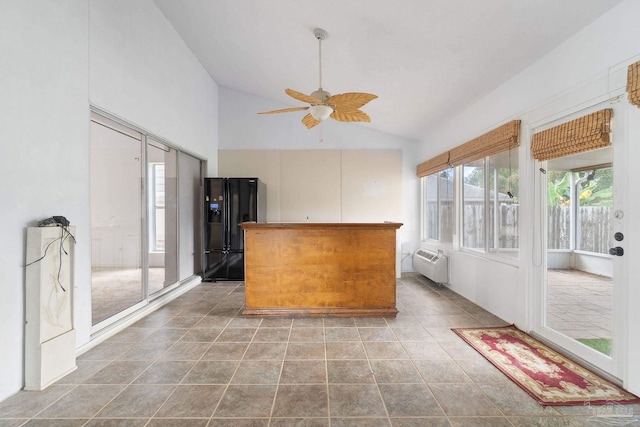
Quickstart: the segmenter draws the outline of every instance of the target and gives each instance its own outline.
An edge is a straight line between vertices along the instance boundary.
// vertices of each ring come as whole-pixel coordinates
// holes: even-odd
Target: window
[[[547,171],[548,235],[547,234],[548,249],[559,250],[576,250],[596,253],[607,254],[611,237],[611,221],[613,198],[612,176],[613,172],[612,167],[600,165],[578,171],[561,171],[553,170]],[[549,161],[550,166],[555,167],[555,162],[561,162],[561,159]],[[580,203],[571,203],[576,199]]]
[[[486,206],[485,199],[485,162],[483,158],[463,165],[462,168],[463,179],[462,204],[462,235],[463,239],[462,246],[467,248],[484,249],[485,245],[486,226],[485,217]]]
[[[151,224],[150,240],[152,252],[164,252],[165,248],[165,184],[164,173],[165,167],[164,163],[150,163],[150,174],[152,182],[151,189]]]
[[[490,186],[489,195],[489,231],[488,235],[489,241],[489,248],[506,255],[516,255],[519,247],[519,234],[518,230],[519,208],[519,172],[517,162],[517,156],[512,157],[509,151],[492,156],[487,159]]]
[[[450,243],[453,241],[453,237],[455,221],[454,200],[454,168],[449,168],[439,173],[438,186],[439,184],[439,207],[438,211],[439,217],[439,239],[441,242]]]
[[[417,165],[416,175],[422,179],[423,238],[443,242],[451,242],[453,247],[458,246],[488,252],[517,256],[519,244],[519,230],[518,174],[517,155],[512,156],[512,149],[519,147],[520,120],[513,120],[478,137]],[[602,113],[602,117],[595,121],[597,129],[605,128],[607,114]],[[457,218],[461,218],[460,223],[462,231],[457,233],[461,240],[453,241]],[[454,183],[460,195],[454,200]],[[462,183],[457,182],[461,177]]]
[[[611,224],[613,200],[613,193],[612,180],[613,170],[611,166],[600,169],[595,169],[576,173],[576,194],[579,200],[579,206],[576,206],[576,249],[578,250],[604,254],[608,254],[609,244],[611,237]]]
[[[549,167],[554,169],[548,170],[546,174],[547,180],[547,217],[548,224],[547,243],[548,249],[557,250],[567,250],[572,249],[571,240],[571,202],[572,173],[567,171],[555,170],[554,163],[556,162],[552,159],[549,163]]]
[[[454,220],[455,216],[454,207],[454,199],[453,184],[454,168],[449,168],[422,178],[423,186],[423,199],[424,203],[423,212],[423,239],[440,241],[446,243],[451,243],[453,240]]]
[[[519,214],[519,198],[518,169],[516,155],[512,159],[509,151],[504,151],[495,155],[462,165],[463,186],[462,197],[462,247],[477,249],[509,256],[517,256],[519,244],[518,220]]]
[[[437,183],[437,174],[433,174],[422,178],[423,182],[424,198],[424,237],[428,240],[438,240],[438,203],[437,196],[438,192]]]

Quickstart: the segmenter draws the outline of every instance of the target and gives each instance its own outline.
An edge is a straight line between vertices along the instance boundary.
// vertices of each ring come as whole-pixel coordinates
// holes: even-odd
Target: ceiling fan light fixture
[[[317,120],[321,121],[326,119],[332,114],[333,110],[331,107],[321,104],[316,105],[312,105],[309,109],[310,114]]]
[[[303,125],[310,129],[316,126],[322,121],[330,117],[336,121],[347,122],[371,122],[370,117],[364,112],[359,109],[378,96],[360,92],[350,92],[336,95],[332,95],[328,92],[322,89],[322,41],[328,37],[328,33],[324,29],[316,28],[313,33],[318,41],[318,53],[319,89],[308,95],[289,88],[285,89],[285,93],[296,100],[309,104],[309,106],[287,108],[257,113],[259,114],[270,114],[300,111],[309,111],[301,120]]]

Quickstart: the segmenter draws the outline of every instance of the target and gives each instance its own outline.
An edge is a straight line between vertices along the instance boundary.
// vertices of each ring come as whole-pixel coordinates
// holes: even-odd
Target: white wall
[[[77,229],[76,263],[86,266],[75,271],[86,271],[91,258],[86,250],[90,244],[88,206],[89,202],[88,159],[89,110],[88,105],[88,48],[87,3],[72,0],[55,2],[25,2],[21,0],[8,0],[0,5],[0,124],[0,231],[3,240],[0,246],[0,359],[0,399],[18,391],[23,385],[24,275],[26,227],[36,225],[37,221],[53,215],[65,215]]]
[[[519,152],[521,201],[523,206],[534,206],[534,164],[529,153],[529,142],[532,123],[553,115],[563,116],[566,109],[579,107],[579,103],[606,97],[613,88],[608,77],[614,68],[640,54],[640,28],[637,24],[637,18],[640,14],[640,3],[633,0],[626,0],[525,70],[483,98],[478,100],[429,131],[421,145],[419,160],[425,160],[477,136],[511,119],[522,119],[522,144]],[[539,250],[534,245],[537,241],[533,234],[534,208],[524,210],[521,220],[521,244],[519,265],[513,265],[458,251],[452,255],[451,288],[495,313],[509,322],[514,322],[525,329],[532,327],[530,317],[532,278],[535,263],[540,261]],[[640,370],[631,363],[640,359],[640,334],[636,325],[640,325],[640,314],[635,307],[640,303],[640,296],[634,283],[629,284],[629,297],[625,301],[628,307],[616,307],[628,313],[629,336],[628,365],[622,370],[628,373],[622,376],[626,387],[637,393],[640,389]],[[640,124],[626,122],[630,127],[623,138],[616,139],[616,143],[637,147],[631,136],[639,131]],[[637,148],[627,148],[627,161],[635,166],[627,168],[631,180],[632,171],[640,160],[640,153]],[[625,215],[634,218],[640,217],[640,206],[630,202]],[[640,236],[640,224],[629,224],[633,228],[625,233]],[[634,256],[625,249],[625,256],[630,255],[627,261]],[[574,89],[587,88],[582,94]]]
[[[421,144],[419,159],[427,159],[477,136],[512,118],[517,118],[521,115],[571,89],[582,85],[620,62],[637,55],[640,51],[640,28],[637,24],[637,17],[640,4],[633,0],[626,0],[538,61],[488,95],[472,103],[436,128],[430,129],[423,141],[441,141],[441,144]]]
[[[289,107],[277,102],[220,86],[219,95],[219,150],[247,150],[248,161],[254,164],[261,162],[256,150],[264,150],[268,154],[262,158],[263,162],[273,164],[280,162],[278,170],[287,170],[292,166],[281,162],[279,150],[402,150],[401,203],[402,204],[400,221],[404,224],[398,232],[401,242],[401,253],[411,253],[417,249],[419,244],[419,207],[419,182],[415,174],[415,153],[418,142],[387,134],[368,128],[368,124],[342,123],[329,119],[310,130],[301,124],[303,113],[289,113],[269,115],[257,115],[258,112]],[[279,208],[282,204],[279,193],[273,192],[268,188],[268,205],[277,204]],[[255,174],[262,173],[274,180],[279,179],[279,173],[265,165],[263,169],[258,170]],[[411,263],[408,258],[403,265],[403,270],[411,270]],[[278,212],[278,218],[285,218],[286,213]],[[321,221],[310,215],[310,221]],[[241,164],[230,167],[241,168]]]
[[[280,204],[280,219],[273,218],[274,222],[304,222],[308,217],[310,222],[341,222],[341,207],[340,198],[342,186],[341,173],[341,152],[337,150],[312,150],[307,152],[298,150],[285,150],[280,153],[279,169],[280,175],[279,182],[266,182],[267,188],[267,213],[269,209],[269,189],[278,189]],[[241,156],[243,149],[234,152]],[[219,170],[224,167],[221,163]]]
[[[0,325],[0,400],[18,391],[23,386],[24,297],[25,227],[36,225],[37,221],[53,215],[64,215],[76,226],[77,240],[74,277],[74,311],[79,346],[88,343],[91,324],[90,303],[90,272],[91,260],[89,174],[89,101],[187,149],[210,160],[210,172],[215,174],[217,165],[217,85],[194,59],[190,52],[151,2],[58,0],[54,2],[40,1],[6,0],[0,2],[0,197],[2,204],[0,220]]]

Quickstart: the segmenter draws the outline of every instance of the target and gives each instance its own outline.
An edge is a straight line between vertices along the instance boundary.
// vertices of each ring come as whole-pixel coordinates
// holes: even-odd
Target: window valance
[[[441,171],[446,169],[450,167],[449,160],[449,150],[433,158],[422,163],[417,166],[417,176],[422,177],[430,175]]]
[[[627,87],[628,99],[631,104],[640,107],[640,61],[628,66]]]
[[[538,160],[547,160],[603,147],[611,145],[610,138],[610,124],[613,113],[613,109],[604,109],[534,134],[531,149],[533,157]]]
[[[467,163],[511,149],[511,148],[519,146],[520,142],[519,138],[520,132],[520,120],[514,120],[501,126],[451,150],[450,155],[450,162],[455,166]]]
[[[417,170],[417,176],[422,177],[435,173],[453,166],[459,165],[499,153],[520,145],[520,120],[513,120],[481,136],[437,156],[418,165]]]

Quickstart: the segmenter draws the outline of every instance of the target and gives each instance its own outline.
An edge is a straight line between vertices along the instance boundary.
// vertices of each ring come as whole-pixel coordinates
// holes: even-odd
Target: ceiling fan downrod
[[[328,32],[320,28],[315,28],[314,31],[314,35],[317,39],[319,43],[319,92],[323,92],[322,87],[322,41],[329,37]]]

